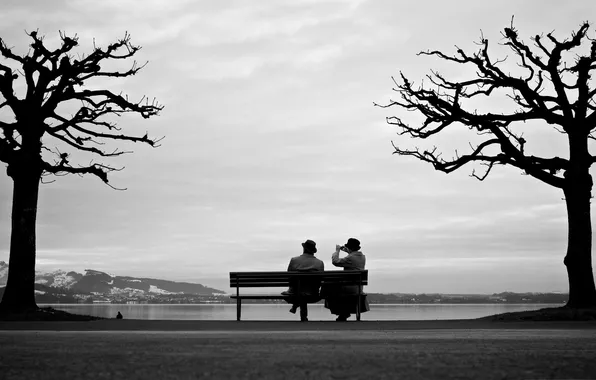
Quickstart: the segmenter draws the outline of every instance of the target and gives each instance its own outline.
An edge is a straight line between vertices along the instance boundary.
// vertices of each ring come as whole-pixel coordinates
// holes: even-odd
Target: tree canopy
[[[64,148],[60,150],[48,143],[43,143],[42,148],[45,153],[49,153],[53,159],[44,159],[40,164],[44,174],[93,174],[108,184],[108,173],[120,169],[99,162],[80,165],[71,164],[69,149],[81,151],[102,157],[115,157],[129,152],[108,146],[108,141],[119,141],[138,142],[156,146],[159,140],[147,136],[134,136],[126,134],[109,118],[127,113],[137,113],[146,119],[157,114],[164,108],[155,101],[144,97],[137,101],[131,101],[128,97],[103,88],[89,90],[87,83],[96,78],[122,78],[136,75],[145,66],[134,61],[128,70],[106,70],[101,67],[108,61],[129,59],[139,51],[140,47],[132,44],[129,34],[104,48],[94,45],[92,53],[75,58],[71,53],[78,44],[78,38],[60,33],[61,45],[53,51],[44,45],[44,38],[35,31],[28,33],[32,41],[29,54],[19,55],[0,38],[0,54],[10,63],[0,63],[0,110],[11,110],[11,121],[4,117],[0,118],[0,160],[9,164],[9,170],[18,168],[17,163],[23,159],[26,151],[27,137],[40,142],[42,137],[50,137],[60,142]],[[16,93],[19,76],[24,77],[26,89],[20,98]]]
[[[437,134],[457,123],[464,124],[484,137],[482,142],[470,148],[469,153],[460,155],[457,151],[453,159],[444,159],[437,148],[424,150],[395,147],[395,153],[414,157],[432,164],[435,169],[448,173],[452,172],[471,162],[479,162],[487,167],[483,174],[471,173],[475,177],[484,181],[495,165],[511,165],[552,186],[562,188],[564,184],[561,172],[569,169],[569,160],[557,156],[539,157],[528,154],[524,149],[526,141],[522,134],[514,132],[510,126],[532,120],[538,120],[557,127],[561,133],[584,135],[592,139],[596,121],[595,88],[590,88],[591,71],[596,68],[596,42],[587,37],[589,23],[584,23],[570,39],[562,40],[556,38],[553,33],[533,36],[534,48],[521,40],[516,29],[512,26],[504,29],[502,36],[505,41],[503,45],[508,46],[518,59],[517,65],[525,71],[525,75],[515,76],[501,68],[505,59],[497,60],[490,58],[488,39],[481,37],[478,51],[470,54],[457,47],[456,55],[449,55],[437,50],[421,52],[420,55],[435,56],[446,61],[474,67],[476,76],[465,80],[451,81],[435,70],[426,76],[431,86],[417,86],[401,72],[398,80],[394,79],[395,89],[401,99],[374,105],[385,108],[395,106],[421,113],[426,118],[421,125],[412,126],[396,116],[387,117],[387,123],[397,127],[399,135],[409,135],[416,138],[425,139]],[[509,91],[507,95],[516,106],[511,113],[478,112],[475,108],[466,108],[466,101],[474,98],[489,97],[497,90]],[[590,42],[590,50],[584,55],[579,49],[587,38]],[[573,64],[569,66],[563,56],[567,53],[576,53]],[[590,155],[584,164],[591,165],[596,159]]]

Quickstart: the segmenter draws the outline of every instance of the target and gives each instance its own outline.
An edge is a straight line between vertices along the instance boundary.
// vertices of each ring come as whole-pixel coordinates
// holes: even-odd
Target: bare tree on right
[[[469,163],[483,165],[485,169],[482,173],[472,172],[473,177],[483,181],[496,165],[510,165],[546,184],[562,190],[568,213],[568,247],[564,260],[569,280],[569,299],[566,306],[576,308],[596,308],[596,293],[592,265],[592,243],[591,204],[593,181],[589,171],[596,159],[589,151],[589,140],[595,140],[596,120],[596,89],[590,75],[596,68],[596,41],[587,36],[589,25],[586,21],[568,39],[560,40],[550,33],[533,37],[533,47],[520,39],[513,25],[503,30],[504,44],[511,49],[522,74],[515,76],[504,68],[504,60],[490,58],[488,40],[482,37],[479,43],[479,51],[469,54],[458,48],[454,56],[438,51],[425,51],[419,55],[434,56],[449,62],[474,67],[476,75],[468,79],[453,81],[435,71],[427,76],[431,86],[416,86],[400,72],[400,80],[394,80],[399,99],[376,105],[385,108],[396,107],[422,115],[425,119],[420,125],[412,126],[395,116],[387,117],[387,122],[398,129],[398,134],[420,139],[428,139],[457,125],[464,125],[477,134],[482,141],[475,145],[469,144],[467,154],[457,150],[454,157],[446,160],[438,149],[402,148],[394,144],[395,154],[414,157],[430,164],[437,170],[450,173]],[[517,128],[523,128],[526,121],[538,121],[556,128],[568,141],[568,157],[538,157],[528,152],[526,141]],[[500,94],[507,94],[512,106],[511,112],[478,112],[471,103],[477,98],[494,97]]]

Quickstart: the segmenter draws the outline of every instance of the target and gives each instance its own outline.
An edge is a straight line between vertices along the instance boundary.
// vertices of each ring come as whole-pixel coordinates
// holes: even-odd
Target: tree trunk
[[[568,247],[564,262],[567,269],[569,281],[569,299],[566,306],[576,308],[596,308],[596,291],[592,266],[592,232],[590,206],[592,179],[586,167],[581,173],[569,171],[565,175],[567,184],[564,190],[568,216]]]
[[[36,246],[36,219],[39,187],[41,172],[34,159],[34,163],[29,162],[28,165],[9,165],[8,173],[13,179],[12,228],[11,232],[9,266],[8,278],[5,290],[0,306],[0,312],[13,312],[17,313],[38,310],[35,300],[34,286],[35,280]]]

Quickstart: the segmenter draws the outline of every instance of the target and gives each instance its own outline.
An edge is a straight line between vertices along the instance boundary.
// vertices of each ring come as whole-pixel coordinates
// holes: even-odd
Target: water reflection
[[[170,305],[130,304],[53,304],[51,305],[41,305],[78,314],[90,315],[108,318],[114,318],[119,310],[126,319],[171,320],[236,320],[236,304],[196,304],[186,305],[174,304]],[[539,308],[561,306],[550,304],[484,304],[462,305],[434,304],[430,305],[418,304],[409,305],[399,304],[373,304],[370,311],[362,315],[362,320],[436,320],[477,318],[493,314],[540,309]],[[242,320],[298,320],[297,316],[288,312],[290,306],[283,304],[247,304],[242,306]],[[309,320],[331,321],[336,318],[321,304],[309,305]]]

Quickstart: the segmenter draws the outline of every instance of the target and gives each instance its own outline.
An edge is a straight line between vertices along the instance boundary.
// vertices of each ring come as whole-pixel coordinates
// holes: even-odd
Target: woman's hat
[[[309,239],[310,240],[306,240],[302,245],[305,251],[306,251],[313,254],[317,252],[316,243],[313,241]]]
[[[344,246],[352,251],[357,251],[361,248],[360,245],[360,241],[354,238],[349,238],[347,243]]]

